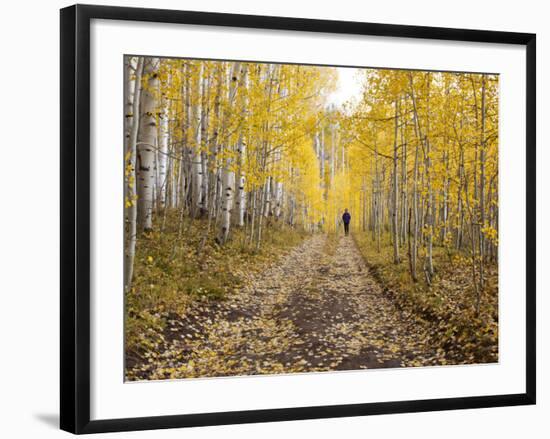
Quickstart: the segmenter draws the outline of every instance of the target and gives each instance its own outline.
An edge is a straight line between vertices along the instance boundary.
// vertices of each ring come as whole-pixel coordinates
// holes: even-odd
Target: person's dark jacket
[[[350,213],[346,212],[345,212],[342,217],[342,219],[345,224],[349,224],[351,219],[351,217]]]

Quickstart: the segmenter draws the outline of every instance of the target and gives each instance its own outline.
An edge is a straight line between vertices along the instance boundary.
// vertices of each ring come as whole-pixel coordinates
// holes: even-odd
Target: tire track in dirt
[[[424,327],[406,319],[383,292],[380,286],[369,273],[363,259],[351,237],[340,237],[332,254],[316,260],[308,269],[318,274],[312,280],[290,293],[279,314],[279,318],[290,320],[302,343],[297,346],[291,346],[285,356],[295,358],[301,350],[306,364],[315,370],[350,370],[436,364],[435,354],[427,342],[428,338]]]

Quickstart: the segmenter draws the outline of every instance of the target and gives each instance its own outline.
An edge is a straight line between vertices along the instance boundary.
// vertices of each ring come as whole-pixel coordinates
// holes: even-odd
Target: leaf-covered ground
[[[398,307],[373,277],[351,237],[340,238],[315,235],[303,242],[276,263],[260,273],[242,273],[243,286],[222,300],[215,300],[205,297],[189,304],[183,314],[167,313],[164,317],[167,322],[155,345],[127,369],[127,379],[134,380],[245,375],[362,369],[468,363],[472,359],[449,357],[446,350],[433,343],[434,325],[402,307]]]
[[[484,272],[485,285],[481,293],[480,310],[476,312],[476,294],[472,278],[471,259],[465,254],[438,246],[434,248],[435,274],[429,286],[424,276],[420,276],[416,283],[411,280],[407,256],[402,257],[399,263],[395,264],[389,235],[383,236],[382,240],[384,244],[379,252],[374,242],[365,234],[355,234],[354,238],[360,251],[367,261],[372,275],[384,288],[384,292],[399,309],[408,314],[415,317],[418,322],[428,324],[430,343],[445,351],[446,361],[450,364],[490,363],[498,361],[498,336],[499,332],[498,311],[498,265],[487,261]],[[426,256],[421,252],[420,256],[421,260]]]

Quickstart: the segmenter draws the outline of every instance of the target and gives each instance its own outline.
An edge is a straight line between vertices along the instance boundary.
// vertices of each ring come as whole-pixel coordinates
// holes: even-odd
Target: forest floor
[[[434,324],[421,319],[415,313],[397,305],[392,297],[372,274],[353,238],[319,234],[306,239],[263,271],[246,273],[242,286],[221,300],[203,299],[189,303],[184,313],[168,312],[159,343],[139,360],[127,365],[127,380],[143,380],[194,377],[225,376],[362,369],[468,363],[468,359],[449,359],[446,350],[433,343]]]

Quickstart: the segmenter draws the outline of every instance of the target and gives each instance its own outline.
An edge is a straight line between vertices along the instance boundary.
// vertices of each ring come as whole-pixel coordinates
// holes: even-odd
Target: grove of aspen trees
[[[367,68],[355,70],[359,93],[341,105],[330,100],[339,86],[339,68],[303,65],[126,56],[125,61],[124,217],[125,239],[126,378],[132,380],[318,371],[494,362],[498,360],[498,119],[499,75]],[[342,219],[344,208],[351,214],[351,234],[344,237]]]

